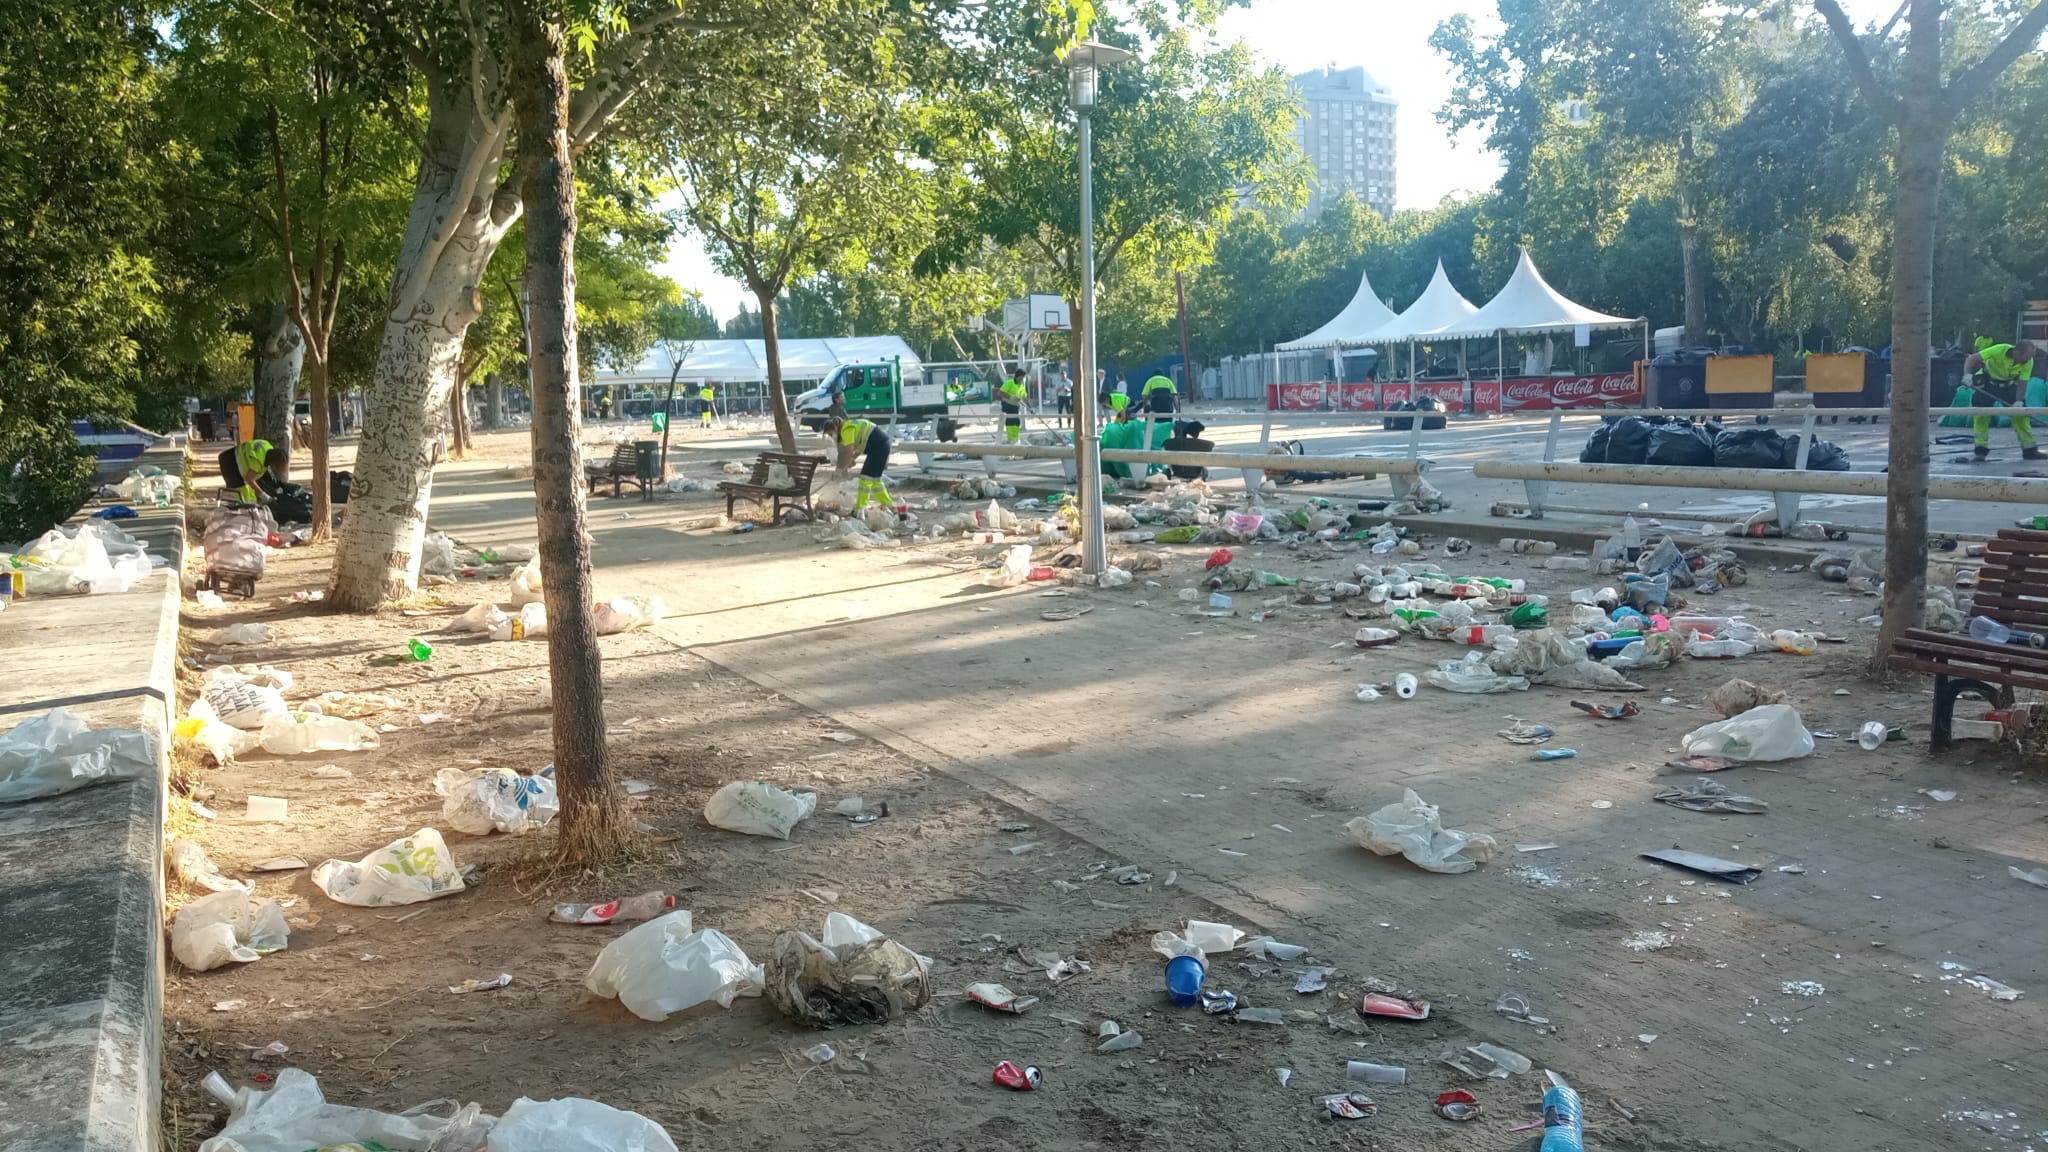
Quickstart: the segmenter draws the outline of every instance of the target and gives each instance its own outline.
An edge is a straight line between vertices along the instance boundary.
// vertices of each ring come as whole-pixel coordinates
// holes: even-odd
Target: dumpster
[[[1683,348],[1674,352],[1656,356],[1648,366],[1648,394],[1650,407],[1672,409],[1709,407],[1705,384],[1710,351],[1699,348]]]
[[[1866,407],[1877,408],[1886,406],[1889,381],[1889,362],[1872,350],[1857,348],[1831,354],[1817,353],[1809,354],[1806,360],[1806,389],[1814,406],[1819,408]]]
[[[1952,346],[1932,351],[1929,365],[1929,386],[1930,406],[1936,408],[1954,406],[1955,394],[1963,379],[1963,367],[1968,354],[1959,347]]]
[[[1773,391],[1774,359],[1771,355],[1751,354],[1747,355],[1720,355],[1707,358],[1704,382],[1708,409],[1772,408],[1775,402]]]

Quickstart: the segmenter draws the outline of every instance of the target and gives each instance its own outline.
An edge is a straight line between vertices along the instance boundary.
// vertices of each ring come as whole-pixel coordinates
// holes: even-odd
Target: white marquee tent
[[[1276,345],[1278,351],[1302,351],[1339,346],[1357,346],[1370,343],[1365,336],[1394,318],[1394,314],[1375,294],[1367,276],[1362,273],[1359,287],[1353,299],[1336,317],[1306,336]]]
[[[1365,341],[1371,343],[1394,343],[1406,341],[1459,324],[1480,310],[1459,294],[1449,281],[1440,259],[1427,289],[1408,308],[1379,327],[1366,334]]]
[[[1464,319],[1426,333],[1410,334],[1417,337],[1451,338],[1497,336],[1592,329],[1633,327],[1645,323],[1643,318],[1627,318],[1598,312],[1566,299],[1543,280],[1525,248],[1509,281],[1488,303]]]
[[[921,371],[921,360],[903,338],[891,336],[812,339],[783,339],[778,342],[782,378],[788,381],[819,381],[841,364],[900,362],[906,379]],[[682,358],[679,381],[723,383],[765,382],[767,378],[765,344],[760,340],[720,339],[697,341],[689,345]],[[635,367],[623,371],[601,370],[586,382],[586,387],[610,385],[667,385],[676,366],[667,348],[657,344]]]

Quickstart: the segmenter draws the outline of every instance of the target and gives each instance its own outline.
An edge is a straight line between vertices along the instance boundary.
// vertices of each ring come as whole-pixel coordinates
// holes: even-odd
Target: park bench
[[[651,479],[639,475],[637,452],[633,444],[623,442],[616,445],[608,461],[585,463],[585,475],[594,493],[601,484],[609,481],[613,488],[613,497],[621,496],[623,483],[633,483],[645,494],[651,493]]]
[[[1890,666],[1935,675],[1932,746],[1942,749],[1951,743],[1955,701],[1964,694],[1972,695],[1998,707],[2010,707],[2014,701],[2013,688],[2048,689],[2048,651],[2027,646],[1976,640],[1967,636],[1912,628],[1900,636],[1885,659]],[[1970,613],[1985,616],[2022,632],[2048,632],[2048,532],[2007,528],[1986,544]]]
[[[825,458],[776,452],[764,452],[759,455],[747,480],[721,482],[716,487],[726,495],[728,508],[727,517],[732,518],[736,501],[743,499],[769,502],[771,506],[771,524],[781,522],[785,505],[792,511],[801,510],[807,519],[815,519],[811,506],[811,491],[817,469],[828,462]],[[772,470],[777,464],[785,468],[790,481],[789,486],[775,487],[767,484]]]

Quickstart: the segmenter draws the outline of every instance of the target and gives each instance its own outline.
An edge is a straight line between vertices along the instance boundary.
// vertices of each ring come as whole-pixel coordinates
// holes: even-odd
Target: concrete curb
[[[154,777],[87,788],[43,800],[0,806],[0,985],[9,991],[0,1026],[0,1151],[16,1152],[157,1152],[159,1139],[164,951],[162,846],[175,685],[184,532],[182,508],[150,510],[119,525],[173,562],[125,594],[24,599],[0,617],[0,664],[10,672],[0,690],[0,727],[9,728],[60,703],[96,727],[125,727],[151,733],[157,742],[160,773]],[[183,469],[182,451],[164,450],[140,458],[176,475]]]

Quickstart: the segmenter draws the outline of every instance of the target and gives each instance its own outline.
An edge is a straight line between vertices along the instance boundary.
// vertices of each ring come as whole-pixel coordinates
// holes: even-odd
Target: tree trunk
[[[469,386],[466,380],[461,380],[451,389],[448,415],[449,427],[450,455],[456,459],[466,458],[472,446],[472,432],[467,403]]]
[[[305,356],[304,340],[290,316],[281,305],[266,320],[267,333],[260,344],[253,396],[257,438],[264,439],[289,453],[292,447],[291,427],[296,395]]]
[[[312,475],[309,482],[312,493],[312,541],[324,541],[332,536],[331,486],[329,482],[330,434],[326,418],[328,407],[328,368],[324,357],[315,356],[308,365],[310,454]]]
[[[499,373],[493,372],[487,375],[485,383],[485,403],[484,426],[490,430],[498,430],[505,426],[503,385]]]
[[[525,283],[531,339],[532,436],[539,551],[548,621],[548,643],[553,702],[553,746],[561,801],[559,845],[563,859],[584,864],[611,859],[621,846],[628,826],[621,792],[612,776],[606,743],[601,656],[592,607],[594,595],[585,513],[579,431],[575,313],[574,239],[576,227],[575,183],[568,136],[568,97],[563,28],[544,21],[522,0],[506,0],[514,40],[512,74],[524,203],[527,207]]]
[[[795,433],[782,384],[782,375],[778,342],[778,321],[774,292],[757,292],[757,299],[760,303],[769,397],[776,433],[783,452],[793,454],[797,452]]]
[[[1681,134],[1675,177],[1675,186],[1679,211],[1679,231],[1682,262],[1684,333],[1686,346],[1697,347],[1705,344],[1707,336],[1706,278],[1703,262],[1699,252],[1699,227],[1694,188],[1695,164],[1694,136],[1688,129]]]

